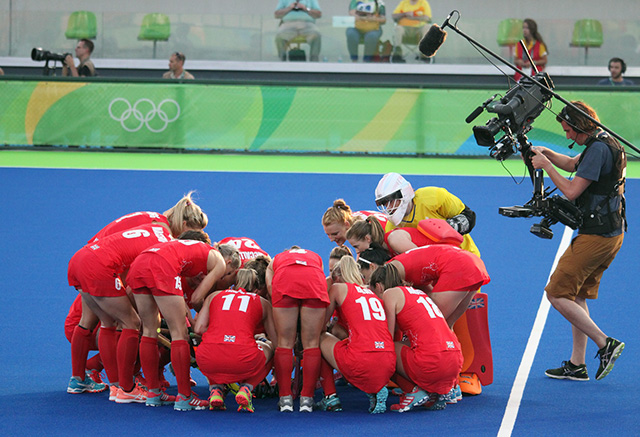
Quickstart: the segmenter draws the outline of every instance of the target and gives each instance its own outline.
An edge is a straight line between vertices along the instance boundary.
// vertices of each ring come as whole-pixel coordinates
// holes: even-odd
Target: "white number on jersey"
[[[362,308],[364,320],[371,320],[373,315],[374,319],[382,321],[386,320],[386,315],[382,304],[380,300],[375,297],[369,297],[368,300],[365,296],[361,296],[361,297],[355,300],[355,302],[360,304]]]
[[[150,235],[149,231],[144,230],[134,229],[135,230],[130,230],[123,232],[122,236],[125,238],[130,239],[141,237],[149,237]]]
[[[242,312],[246,312],[248,307],[251,296],[243,295],[228,294],[223,296],[224,302],[222,308],[223,311],[230,311],[233,300],[237,297],[240,302],[238,310]]]
[[[442,313],[435,303],[427,296],[422,296],[417,299],[417,302],[422,304],[425,308],[428,313],[430,318],[438,318],[436,317],[444,318]]]

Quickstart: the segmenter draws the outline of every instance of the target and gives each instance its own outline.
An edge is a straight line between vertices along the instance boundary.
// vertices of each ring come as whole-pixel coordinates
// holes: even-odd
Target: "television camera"
[[[579,208],[565,198],[558,195],[550,196],[549,190],[545,190],[542,170],[534,170],[530,160],[532,152],[526,133],[530,131],[533,122],[543,111],[546,103],[552,98],[552,94],[545,88],[553,89],[553,83],[547,73],[538,73],[532,78],[539,82],[545,84],[546,88],[541,87],[531,79],[524,77],[520,83],[511,88],[503,98],[496,102],[493,97],[482,104],[466,121],[470,122],[486,108],[488,112],[497,114],[497,117],[491,119],[485,125],[473,127],[474,136],[478,145],[489,148],[490,156],[502,162],[513,154],[520,152],[529,171],[534,187],[533,198],[523,206],[503,207],[499,208],[499,214],[509,217],[543,217],[540,223],[532,225],[530,232],[539,237],[549,239],[554,236],[550,226],[560,221],[574,230],[582,224],[582,214]],[[502,131],[504,134],[497,142],[494,137]]]

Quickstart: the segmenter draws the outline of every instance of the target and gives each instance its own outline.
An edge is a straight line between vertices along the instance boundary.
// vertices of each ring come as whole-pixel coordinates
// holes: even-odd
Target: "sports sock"
[[[129,392],[134,388],[133,370],[137,356],[139,337],[139,331],[135,329],[123,329],[117,345],[117,360],[119,380],[120,385],[124,391]]]
[[[71,343],[72,375],[82,381],[85,379],[85,371],[88,353],[91,347],[91,331],[77,324],[74,329],[72,336]]]
[[[159,388],[159,357],[157,343],[157,339],[150,337],[142,336],[140,342],[139,351],[140,349],[140,360],[143,370],[148,389],[155,389]]]
[[[104,368],[99,353],[87,360],[86,364],[86,368],[90,370],[95,370],[99,372],[103,370]]]
[[[335,381],[334,378],[333,369],[329,363],[322,357],[321,363],[321,367],[320,372],[321,382],[325,397],[336,393]]]
[[[313,397],[317,382],[319,378],[320,374],[322,357],[320,349],[318,347],[314,348],[303,349],[303,357],[302,366],[304,369],[303,384],[301,392],[301,396],[308,397]]]
[[[407,379],[401,375],[397,373],[395,373],[392,377],[391,379],[397,384],[404,393],[410,393],[413,389],[415,385],[415,384]]]
[[[101,358],[110,384],[115,384],[119,383],[119,377],[117,361],[117,336],[115,327],[106,327],[100,326],[98,341]]]
[[[291,348],[286,348],[276,347],[274,362],[276,379],[278,380],[279,396],[287,396],[291,395],[291,377],[293,370],[293,357]]]
[[[190,372],[190,348],[188,342],[185,340],[175,340],[171,342],[171,359],[175,373],[178,389],[178,393],[188,397],[191,395]]]

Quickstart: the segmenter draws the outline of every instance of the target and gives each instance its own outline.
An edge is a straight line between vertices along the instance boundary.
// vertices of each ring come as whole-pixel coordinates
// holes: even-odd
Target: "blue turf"
[[[323,232],[319,219],[335,198],[342,197],[355,209],[373,209],[373,191],[380,175],[338,175],[138,171],[0,169],[2,217],[1,235],[3,291],[0,295],[0,375],[0,420],[3,435],[64,435],[165,433],[176,428],[189,433],[237,435],[260,431],[262,435],[357,435],[408,431],[441,434],[496,435],[562,232],[560,225],[553,226],[556,236],[552,241],[542,240],[527,232],[534,220],[504,218],[496,213],[498,207],[525,203],[531,196],[531,184],[527,179],[518,187],[507,177],[451,177],[407,176],[414,186],[438,185],[448,188],[477,212],[478,221],[473,234],[493,281],[482,290],[489,294],[489,313],[495,368],[494,384],[484,389],[482,396],[467,398],[441,412],[420,411],[401,414],[368,415],[366,395],[348,386],[338,388],[345,412],[282,415],[276,412],[275,400],[255,400],[256,414],[239,417],[233,408],[226,412],[173,412],[170,407],[153,409],[138,405],[118,405],[106,401],[107,393],[75,395],[65,393],[70,371],[69,344],[63,334],[63,322],[75,294],[65,281],[68,260],[97,230],[119,216],[137,210],[165,211],[190,189],[198,190],[197,201],[210,216],[208,231],[215,240],[230,236],[250,236],[273,255],[294,243],[318,252],[325,258],[333,246]],[[633,366],[640,358],[637,347],[640,337],[634,305],[636,299],[635,274],[638,265],[639,183],[631,179],[628,186],[630,232],[617,259],[604,277],[600,299],[590,307],[593,315],[604,331],[628,343],[613,372],[602,381],[593,381],[597,366],[594,344],[590,342],[587,363],[592,381],[587,383],[549,380],[543,371],[569,358],[571,341],[568,322],[551,310],[527,386],[513,435],[585,435],[598,433],[635,435],[640,424]],[[206,397],[203,376],[194,370],[198,393]]]

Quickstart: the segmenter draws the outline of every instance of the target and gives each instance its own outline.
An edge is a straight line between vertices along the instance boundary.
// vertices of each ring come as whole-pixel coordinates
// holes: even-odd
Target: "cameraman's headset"
[[[578,114],[576,110],[568,105],[565,105],[557,116],[556,119],[557,122],[565,121],[572,129],[578,133],[585,133],[590,137],[594,139],[599,138],[600,134],[595,136],[577,126],[577,121],[575,121],[575,118]],[[591,131],[599,127],[591,121],[587,119],[588,123],[594,128]],[[571,145],[567,146],[571,149],[574,147],[575,141]],[[569,113],[570,111],[574,113],[572,117]]]

